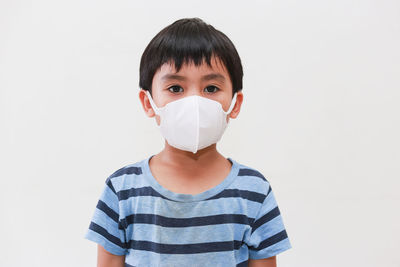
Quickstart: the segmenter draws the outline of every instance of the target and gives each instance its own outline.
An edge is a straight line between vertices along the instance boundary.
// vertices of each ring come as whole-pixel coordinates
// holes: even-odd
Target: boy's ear
[[[142,89],[139,92],[139,98],[143,108],[145,112],[148,117],[154,117],[155,115],[155,113],[151,105],[148,97],[146,93],[146,90]]]
[[[229,118],[235,119],[239,114],[243,100],[243,94],[240,90],[239,92],[238,90],[236,98],[236,103],[233,108],[230,114],[229,113]]]

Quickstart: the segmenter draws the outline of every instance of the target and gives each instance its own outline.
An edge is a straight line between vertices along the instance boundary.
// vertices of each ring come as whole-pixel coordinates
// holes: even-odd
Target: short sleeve
[[[106,180],[102,193],[99,199],[93,215],[88,229],[84,237],[87,239],[99,244],[103,246],[106,250],[115,255],[123,255],[127,254],[125,232],[125,228],[120,226],[119,213],[119,199],[109,176]]]
[[[262,259],[271,257],[291,248],[292,247],[285,228],[285,226],[273,192],[269,184],[269,190],[265,198],[257,215],[252,224],[250,237],[246,242],[249,249],[249,259]]]

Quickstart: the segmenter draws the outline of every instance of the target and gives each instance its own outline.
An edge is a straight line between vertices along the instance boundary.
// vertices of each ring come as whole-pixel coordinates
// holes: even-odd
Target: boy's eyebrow
[[[225,81],[225,77],[222,75],[218,73],[213,73],[206,75],[202,77],[202,80],[206,80],[204,81],[216,79],[217,80],[221,80],[219,81],[223,82]]]
[[[186,77],[184,76],[179,75],[175,74],[167,74],[163,76],[162,76],[161,80],[182,80],[182,81],[186,80]]]
[[[225,81],[225,77],[222,75],[218,73],[212,73],[205,75],[200,79],[206,81],[215,79],[220,81],[223,82]],[[167,74],[161,77],[162,80],[178,80],[185,81],[187,77],[175,74]]]

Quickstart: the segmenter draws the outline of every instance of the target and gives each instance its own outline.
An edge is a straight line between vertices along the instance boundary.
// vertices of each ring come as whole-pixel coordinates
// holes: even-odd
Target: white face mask
[[[156,114],[160,116],[160,125],[157,125],[163,136],[167,141],[169,145],[179,149],[195,153],[199,150],[218,142],[221,138],[227,126],[227,116],[233,108],[236,102],[237,93],[235,93],[228,111],[225,112],[219,102],[203,97],[195,95],[182,98],[171,102],[160,108],[156,106],[148,90],[145,90],[151,105]]]

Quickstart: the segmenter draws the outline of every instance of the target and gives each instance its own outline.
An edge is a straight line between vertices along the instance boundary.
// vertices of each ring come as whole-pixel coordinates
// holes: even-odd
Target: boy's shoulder
[[[141,175],[143,172],[142,167],[144,160],[141,160],[134,163],[128,164],[121,167],[116,170],[109,175],[107,179],[113,179],[113,178],[122,176],[127,175]]]
[[[267,195],[271,189],[270,183],[268,178],[264,175],[260,169],[256,168],[251,165],[246,164],[233,160],[238,167],[237,178],[235,182],[234,186],[242,188],[242,189],[254,192],[258,192],[264,195]]]
[[[144,164],[147,159],[144,159],[128,164],[122,166],[115,170],[107,177],[105,182],[113,191],[117,192],[125,189],[131,187],[134,181],[140,181],[140,176],[143,176],[144,171],[143,170]]]

